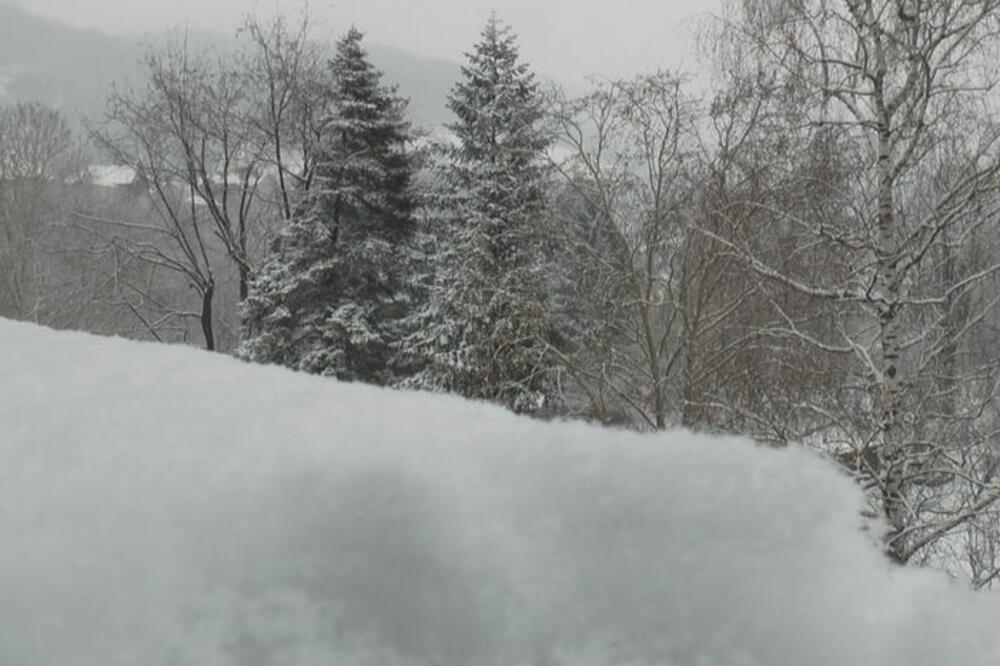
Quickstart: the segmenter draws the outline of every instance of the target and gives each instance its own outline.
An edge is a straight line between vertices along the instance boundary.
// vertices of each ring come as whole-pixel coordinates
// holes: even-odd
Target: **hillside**
[[[357,664],[413,665],[648,664],[743,666],[994,665],[1000,657],[997,600],[960,591],[939,574],[890,568],[859,527],[860,492],[826,463],[800,449],[775,451],[735,440],[715,440],[677,432],[654,437],[520,419],[493,407],[453,399],[348,385],[187,349],[62,333],[0,320],[0,529],[0,652],[3,663],[42,666]]]
[[[94,117],[102,110],[108,89],[113,81],[126,79],[134,74],[142,49],[139,38],[130,39],[111,36],[94,31],[73,28],[48,19],[34,16],[21,9],[0,0],[0,101],[38,101],[63,110],[72,116],[83,114]]]
[[[0,0],[0,102],[23,101],[39,101],[64,110],[72,116],[98,117],[103,110],[107,93],[112,82],[134,78],[146,44],[157,39],[156,35],[124,37],[72,27],[49,19],[36,16],[4,0]],[[452,62],[422,57],[379,45],[370,45],[372,61],[385,71],[388,80],[399,85],[401,93],[411,98],[411,114],[417,124],[434,126],[448,120],[445,102],[448,91],[459,76],[459,66]],[[231,36],[201,33],[197,39],[224,45],[233,43]]]

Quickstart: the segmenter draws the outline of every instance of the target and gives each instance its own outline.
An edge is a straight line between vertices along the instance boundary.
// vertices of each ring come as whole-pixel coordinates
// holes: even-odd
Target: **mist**
[[[335,37],[353,24],[368,33],[372,42],[423,56],[459,61],[493,10],[520,35],[524,55],[543,76],[573,84],[588,75],[625,76],[662,67],[673,68],[696,65],[696,38],[699,22],[709,13],[719,11],[719,0],[670,0],[625,0],[613,3],[594,0],[406,0],[341,0],[333,3],[310,3],[309,9],[323,32]],[[305,4],[291,0],[258,1],[246,0],[214,0],[208,3],[191,0],[13,0],[32,12],[78,26],[116,33],[137,33],[160,30],[167,26],[186,26],[232,34],[245,13],[273,14],[280,11],[294,16]]]

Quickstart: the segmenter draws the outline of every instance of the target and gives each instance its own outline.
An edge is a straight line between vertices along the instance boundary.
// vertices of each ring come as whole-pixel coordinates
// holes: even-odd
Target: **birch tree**
[[[830,312],[828,328],[819,332],[803,329],[791,313],[782,312],[770,332],[807,344],[814,352],[839,358],[863,392],[851,405],[865,418],[830,418],[837,423],[890,528],[886,541],[887,552],[899,563],[925,557],[992,509],[1000,494],[993,480],[992,446],[996,387],[995,361],[990,352],[973,353],[973,342],[994,314],[996,301],[987,294],[1000,265],[972,252],[974,242],[996,226],[1000,136],[990,95],[998,79],[994,67],[1000,3],[989,0],[796,0],[734,3],[720,39],[743,46],[746,62],[792,95],[800,106],[785,131],[807,143],[836,145],[845,163],[835,191],[828,192],[823,208],[805,216],[768,207],[768,214],[792,232],[786,253],[807,254],[825,261],[821,271],[778,265],[745,238],[704,232],[739,256],[764,282],[819,303]],[[830,411],[830,404],[815,404],[816,412]]]

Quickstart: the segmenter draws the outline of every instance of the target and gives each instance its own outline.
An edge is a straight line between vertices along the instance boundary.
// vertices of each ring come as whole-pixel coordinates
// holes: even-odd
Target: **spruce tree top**
[[[448,107],[457,116],[457,122],[449,126],[459,140],[458,160],[466,162],[488,162],[508,167],[525,168],[532,166],[548,144],[536,128],[543,115],[538,83],[526,63],[521,62],[515,35],[493,14],[487,23],[473,52],[466,54],[467,64],[462,67],[463,80],[454,87],[449,97]]]
[[[320,178],[325,178],[327,192],[334,195],[337,203],[334,215],[336,225],[363,220],[379,221],[395,228],[409,227],[415,203],[410,188],[412,158],[406,150],[410,135],[410,125],[405,116],[408,101],[398,95],[395,87],[383,85],[381,72],[372,65],[362,45],[363,33],[354,27],[338,43],[330,67],[333,76],[334,100],[332,112],[324,125],[318,170]]]
[[[363,33],[354,26],[336,45],[336,52],[330,64],[334,79],[334,97],[335,111],[331,116],[335,126],[347,128],[353,131],[364,130],[379,132],[379,138],[390,138],[402,142],[407,135],[406,130],[409,126],[404,117],[407,101],[397,96],[395,86],[383,86],[381,73],[369,60],[367,51],[362,47]]]

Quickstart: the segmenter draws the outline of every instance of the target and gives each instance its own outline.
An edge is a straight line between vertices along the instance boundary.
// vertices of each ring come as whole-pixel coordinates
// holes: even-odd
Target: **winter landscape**
[[[1000,0],[760,0],[682,1],[348,0],[329,5],[149,0],[0,0],[0,666],[612,666],[985,665],[1000,662]]]

